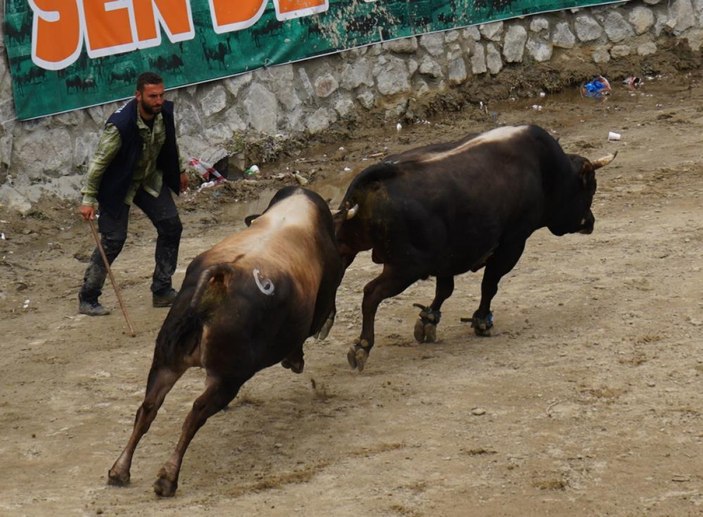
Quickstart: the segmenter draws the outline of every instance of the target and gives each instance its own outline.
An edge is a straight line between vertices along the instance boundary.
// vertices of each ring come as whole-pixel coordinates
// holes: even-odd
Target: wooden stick
[[[117,284],[115,280],[108,260],[95,227],[94,221],[92,219],[88,219],[89,226],[101,255],[109,276],[111,282],[114,289],[122,312],[125,320],[129,328],[130,334],[132,337],[136,337],[136,333],[129,318]]]

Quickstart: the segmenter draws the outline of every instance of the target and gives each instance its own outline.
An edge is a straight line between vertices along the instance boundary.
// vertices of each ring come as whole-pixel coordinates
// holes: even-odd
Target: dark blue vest
[[[132,181],[133,173],[141,154],[142,146],[142,141],[137,124],[137,99],[133,99],[112,114],[106,122],[113,124],[118,129],[121,139],[121,146],[118,152],[105,171],[98,190],[97,198],[101,208],[114,215],[119,213]],[[165,141],[157,158],[157,168],[162,171],[164,183],[174,192],[178,194],[180,190],[180,178],[179,161],[172,101],[165,101],[161,112],[165,123],[166,135]]]

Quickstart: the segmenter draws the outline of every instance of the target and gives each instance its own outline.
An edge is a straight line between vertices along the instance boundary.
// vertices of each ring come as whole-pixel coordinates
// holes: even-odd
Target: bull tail
[[[178,310],[177,306],[172,308],[158,334],[155,359],[162,364],[171,364],[192,353],[199,344],[203,328],[213,311],[227,293],[227,286],[231,277],[235,270],[230,264],[217,264],[207,268],[201,273],[188,305]]]
[[[229,281],[236,271],[230,263],[220,263],[209,267],[202,272],[199,278],[190,302],[190,309],[205,318],[213,307],[226,296]]]

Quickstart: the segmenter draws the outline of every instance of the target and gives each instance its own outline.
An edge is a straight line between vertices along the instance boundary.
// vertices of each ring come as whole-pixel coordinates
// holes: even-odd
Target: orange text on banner
[[[80,54],[83,41],[78,8],[75,0],[29,0],[29,4],[34,14],[34,20],[32,38],[32,61],[40,67],[51,70],[59,70],[68,66],[76,60]]]
[[[77,60],[85,39],[88,56],[92,58],[118,54],[162,44],[157,19],[172,42],[184,41],[195,37],[189,0],[92,0],[88,1],[68,0],[28,0],[34,16],[32,39],[32,61],[44,69],[59,70],[67,67]]]
[[[78,60],[85,40],[88,57],[95,58],[118,54],[161,45],[161,27],[172,43],[193,39],[195,35],[190,0],[28,0],[34,16],[32,39],[32,60],[36,65],[49,70],[62,70]],[[265,11],[267,0],[209,0],[213,27],[217,34],[246,29],[256,23]],[[282,21],[324,12],[329,9],[329,0],[273,0],[277,19]]]
[[[209,0],[214,31],[219,34],[246,29],[256,23],[262,15],[268,0],[240,0],[236,2],[229,0]],[[329,0],[274,0],[274,4],[277,18],[280,21],[307,16],[327,11],[329,7]]]

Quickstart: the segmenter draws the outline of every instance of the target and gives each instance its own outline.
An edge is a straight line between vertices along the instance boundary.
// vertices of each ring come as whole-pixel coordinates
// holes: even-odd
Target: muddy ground
[[[260,515],[264,516],[671,515],[703,514],[703,353],[703,261],[703,87],[698,75],[670,74],[649,78],[639,91],[629,91],[614,80],[614,93],[603,103],[580,97],[573,88],[560,94],[469,107],[396,130],[396,120],[351,133],[347,139],[312,145],[278,162],[262,165],[258,179],[190,193],[178,201],[185,226],[177,286],[190,259],[241,226],[244,215],[263,209],[274,187],[293,180],[294,171],[336,205],[353,174],[387,154],[505,124],[538,123],[558,135],[565,150],[596,158],[617,149],[617,160],[599,172],[594,234],[557,237],[542,229],[533,235],[518,266],[502,282],[493,306],[496,324],[492,338],[477,338],[460,318],[470,316],[478,305],[480,273],[459,277],[454,295],[446,302],[436,344],[418,344],[413,340],[414,302],[429,303],[435,282],[420,282],[379,308],[376,345],[362,374],[349,369],[345,352],[360,331],[361,288],[380,271],[366,253],[351,266],[338,293],[338,320],[327,341],[306,343],[306,370],[299,376],[276,365],[248,382],[228,410],[214,416],[198,434],[186,455],[176,498],[158,500],[150,484],[176,442],[185,414],[202,388],[203,372],[192,369],[175,387],[136,454],[129,488],[106,487],[106,473],[125,444],[143,392],[155,336],[167,312],[150,307],[149,287],[155,235],[145,218],[135,215],[126,247],[113,269],[138,336],[130,338],[113,290],[107,284],[102,300],[114,313],[101,319],[78,315],[76,295],[93,243],[88,227],[76,217],[74,203],[47,199],[26,216],[1,212],[0,389],[0,513],[4,515]],[[607,141],[609,130],[621,133],[621,141]]]

